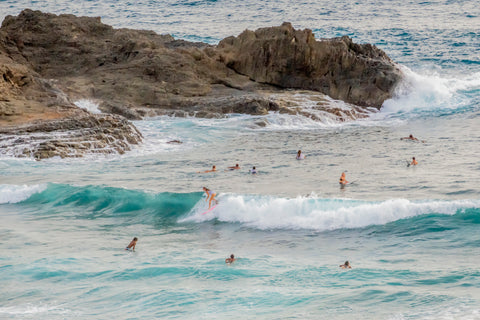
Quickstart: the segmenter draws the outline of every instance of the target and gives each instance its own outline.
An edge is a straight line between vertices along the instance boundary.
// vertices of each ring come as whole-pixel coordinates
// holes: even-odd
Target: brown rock
[[[288,22],[280,27],[265,28],[254,31],[246,31],[239,36],[226,38],[216,47],[201,43],[194,43],[174,39],[169,35],[158,35],[151,31],[116,29],[101,23],[100,18],[78,17],[71,15],[54,15],[26,9],[18,17],[6,16],[0,31],[4,36],[4,41],[0,41],[8,55],[18,63],[29,65],[42,77],[57,80],[56,86],[72,100],[92,98],[100,102],[103,111],[125,115],[129,120],[152,114],[145,109],[152,109],[158,114],[176,113],[181,114],[201,113],[207,116],[222,114],[231,110],[256,114],[263,111],[256,107],[239,107],[238,98],[243,96],[247,99],[254,95],[257,102],[265,98],[257,93],[259,89],[276,90],[266,84],[288,88],[297,88],[315,90],[357,105],[379,107],[384,100],[390,97],[394,87],[400,78],[399,71],[385,53],[373,46],[355,44],[347,37],[336,39],[317,41],[310,30],[294,30]],[[213,100],[234,97],[231,104],[221,106]],[[213,112],[212,105],[217,105],[218,109]]]
[[[279,27],[265,28],[254,31],[245,31],[237,37],[230,37],[221,41],[218,46],[223,61],[234,70],[259,82],[280,86],[284,88],[293,88],[315,90],[328,95],[334,98],[358,105],[380,108],[383,102],[392,96],[393,89],[401,78],[401,72],[384,52],[374,46],[368,44],[362,45],[356,44],[348,37],[317,41],[310,29],[300,30],[294,30],[290,23],[285,23]]]
[[[319,112],[329,113],[340,121],[365,116],[366,111],[358,106],[379,108],[385,99],[389,98],[402,75],[385,53],[373,46],[355,44],[347,37],[317,41],[310,30],[294,30],[288,22],[282,26],[243,32],[240,36],[226,38],[217,46],[172,39],[171,35],[159,35],[151,31],[116,29],[102,23],[99,18],[49,14],[25,9],[17,17],[6,16],[0,29],[0,140],[8,142],[0,152],[12,152],[20,156],[32,155],[38,158],[55,156],[76,157],[91,153],[124,153],[131,144],[139,143],[141,136],[134,126],[123,118],[140,119],[146,116],[165,115],[209,117],[222,117],[229,113],[242,113],[262,115],[272,111],[316,117]],[[356,105],[347,110],[331,108],[325,102],[311,112],[291,105],[280,98],[283,88],[290,88],[314,90]],[[90,98],[98,102],[102,111],[123,116],[93,115],[74,106],[73,101]],[[58,139],[58,132],[67,138]]]

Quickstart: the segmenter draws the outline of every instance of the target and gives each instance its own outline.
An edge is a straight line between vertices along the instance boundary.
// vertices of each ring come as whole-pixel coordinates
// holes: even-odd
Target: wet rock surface
[[[85,155],[98,153],[105,154],[121,154],[131,150],[131,146],[142,142],[142,134],[130,123],[124,118],[114,115],[97,114],[93,115],[86,113],[82,115],[78,113],[75,118],[67,118],[51,120],[43,120],[28,124],[0,128],[0,154],[12,155],[18,157],[32,157],[38,160],[54,157],[81,157]]]

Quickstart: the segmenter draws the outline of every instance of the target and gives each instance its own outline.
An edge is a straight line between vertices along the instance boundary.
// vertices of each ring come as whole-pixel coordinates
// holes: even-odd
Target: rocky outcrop
[[[249,114],[250,105],[244,111],[238,97],[244,95],[250,96],[261,89],[290,88],[315,90],[341,100],[361,106],[373,106],[379,108],[384,100],[391,97],[392,91],[402,75],[384,52],[371,45],[356,45],[348,37],[317,41],[310,30],[294,30],[290,24],[253,31],[246,31],[239,36],[226,38],[217,46],[176,40],[169,35],[159,35],[151,31],[116,29],[102,23],[99,18],[57,15],[28,10],[24,10],[18,17],[6,16],[0,30],[5,36],[0,47],[17,63],[29,66],[43,78],[56,79],[58,87],[72,100],[90,98],[102,101],[100,109],[109,112],[119,113],[131,119],[137,119],[153,113],[165,114],[172,110],[181,110],[186,113],[196,112],[205,106],[204,113],[211,107],[213,101],[219,97],[227,103],[227,110],[234,109]],[[266,99],[263,95],[257,95],[256,100]],[[269,104],[268,98],[262,104]]]
[[[76,156],[91,152],[125,152],[129,147],[122,142],[137,143],[142,139],[132,124],[120,118],[103,115],[87,115],[71,102],[83,99],[97,100],[101,112],[119,115],[128,119],[141,119],[148,116],[163,115],[210,117],[221,117],[228,113],[242,113],[260,115],[273,111],[301,114],[315,118],[318,112],[329,112],[341,121],[365,116],[369,112],[359,107],[380,107],[384,100],[390,97],[402,75],[385,53],[373,46],[355,44],[348,37],[317,41],[310,30],[295,30],[288,22],[282,26],[243,32],[240,36],[225,38],[218,46],[177,40],[169,35],[159,35],[151,31],[116,29],[102,23],[99,18],[49,14],[26,9],[16,17],[7,16],[0,27],[0,126],[7,142],[16,125],[39,129],[19,129],[38,133],[52,125],[56,132],[70,132],[68,141],[55,138],[16,153],[20,155],[31,154],[38,158],[54,156]],[[324,100],[311,112],[295,106],[291,99],[277,98],[289,88],[313,90],[353,104],[349,111],[332,108]],[[81,135],[95,143],[80,143]]]
[[[131,149],[131,145],[138,144],[143,138],[136,128],[124,118],[113,115],[92,115],[85,112],[80,112],[73,118],[37,121],[34,123],[0,128],[0,153],[20,157],[32,157],[38,160],[54,157],[82,157],[87,154],[122,154]]]
[[[384,52],[374,46],[367,44],[361,45],[353,43],[349,37],[345,36],[340,38],[317,41],[310,29],[300,30],[295,30],[290,23],[285,23],[279,27],[265,28],[254,31],[245,31],[237,37],[230,37],[221,41],[218,46],[222,58],[229,67],[242,74],[258,82],[279,86],[283,88],[294,88],[314,90],[321,92],[333,98],[361,106],[380,108],[385,100],[392,97],[393,89],[402,77],[401,72]]]
[[[142,139],[141,135],[135,127],[125,119],[117,116],[109,115],[93,115],[73,105],[66,94],[57,87],[55,80],[44,79],[27,64],[19,64],[0,50],[0,154],[21,157],[32,157],[38,160],[57,156],[62,157],[81,157],[88,154],[103,153],[114,153],[121,154],[131,149],[131,145],[140,143]]]
[[[130,119],[139,119],[145,115],[162,114],[175,110],[181,110],[180,114],[196,112],[201,107],[195,97],[211,97],[208,102],[218,97],[237,96],[244,91],[262,86],[230,70],[221,62],[216,60],[214,47],[201,43],[191,43],[174,39],[168,35],[158,35],[151,31],[115,29],[102,23],[99,18],[82,17],[48,14],[37,11],[25,10],[17,17],[7,16],[3,22],[1,30],[5,35],[4,49],[8,56],[19,63],[30,66],[39,76],[49,79],[55,79],[57,85],[72,101],[91,98],[100,101],[100,110],[120,114]]]

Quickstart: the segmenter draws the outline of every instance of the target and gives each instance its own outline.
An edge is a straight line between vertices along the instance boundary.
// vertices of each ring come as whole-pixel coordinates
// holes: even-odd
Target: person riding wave
[[[209,202],[209,208],[210,210],[211,206],[212,201],[216,201],[214,202],[218,204],[218,202],[215,198],[216,194],[215,192],[205,187],[203,187],[203,189],[205,192],[207,196],[205,200]]]

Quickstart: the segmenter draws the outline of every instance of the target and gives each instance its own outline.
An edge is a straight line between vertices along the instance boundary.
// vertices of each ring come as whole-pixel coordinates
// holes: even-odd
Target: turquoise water
[[[90,156],[83,159],[52,159],[40,162],[13,158],[10,153],[0,154],[0,243],[4,249],[0,258],[0,319],[213,319],[227,317],[245,319],[480,319],[480,232],[480,146],[480,12],[475,1],[380,2],[348,2],[224,1],[0,1],[0,17],[18,13],[25,7],[56,13],[101,16],[104,22],[119,27],[150,29],[189,40],[214,43],[226,36],[238,34],[245,28],[253,29],[289,21],[297,28],[311,28],[318,37],[349,35],[357,42],[376,44],[398,63],[407,76],[393,100],[386,101],[380,112],[362,120],[340,123],[321,113],[318,121],[299,116],[272,114],[258,117],[233,114],[223,119],[174,118],[162,117],[135,122],[146,142],[123,156]],[[201,215],[207,205],[201,187],[206,185],[217,192],[220,203],[212,213]],[[311,93],[293,91],[290,96],[308,110],[315,103]],[[354,184],[340,189],[337,181],[343,170]],[[126,252],[124,248],[134,236],[139,237],[136,252]],[[225,265],[224,259],[233,252],[238,259],[233,265]],[[411,133],[426,143],[399,140]],[[197,174],[215,164],[220,169],[217,173]],[[298,148],[308,156],[303,162],[294,160]],[[414,155],[420,163],[416,168],[405,165]],[[345,271],[338,266],[348,259],[354,268]],[[243,168],[237,171],[223,171],[237,162]],[[349,109],[341,101],[330,101],[333,106]],[[260,171],[256,176],[247,174],[252,165]],[[182,140],[182,145],[167,144],[172,140]]]
[[[152,193],[108,187],[47,184],[34,187],[3,187],[2,194],[9,193],[13,203],[4,203],[1,208],[4,253],[1,258],[2,284],[2,318],[40,319],[103,318],[111,316],[122,318],[213,318],[227,316],[243,318],[346,318],[353,314],[362,319],[381,318],[478,318],[479,275],[478,264],[480,200],[428,201],[389,200],[376,202],[342,199],[295,198],[291,199],[269,196],[221,195],[222,200],[214,217],[202,216],[198,202],[204,202],[200,193]],[[134,234],[140,237],[136,252],[125,252],[123,248]],[[240,259],[231,266],[224,265],[223,258],[232,250]],[[345,257],[351,260],[354,269],[342,270],[337,267]]]

